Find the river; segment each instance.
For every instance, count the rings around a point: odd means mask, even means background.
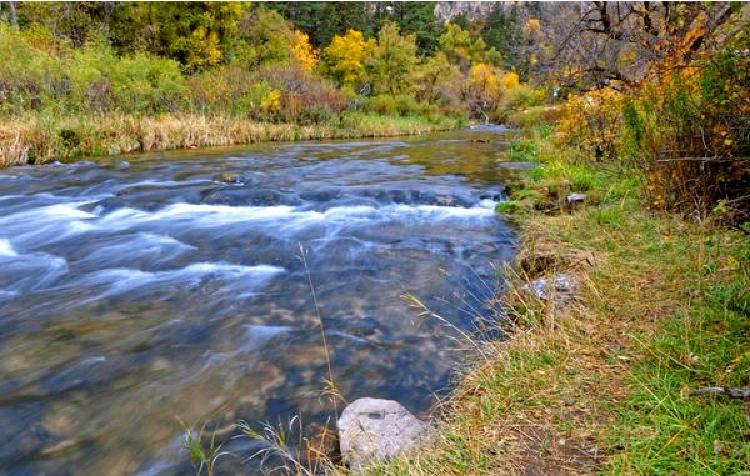
[[[420,137],[377,140],[263,144],[241,148],[156,153],[66,164],[0,169],[0,471],[4,474],[186,474],[191,470],[181,449],[182,423],[220,430],[222,441],[234,452],[251,451],[252,445],[232,436],[231,425],[238,421],[284,423],[298,416],[306,423],[325,422],[334,412],[325,392],[329,357],[338,392],[348,401],[364,396],[396,399],[416,413],[428,411],[436,396],[449,392],[455,370],[466,358],[460,333],[474,333],[478,320],[494,319],[496,312],[486,301],[499,288],[498,269],[514,255],[515,235],[494,211],[511,165],[502,162],[509,138],[505,129],[489,127]],[[425,315],[403,297],[414,295],[445,320]],[[328,358],[321,341],[319,314],[327,332]]]

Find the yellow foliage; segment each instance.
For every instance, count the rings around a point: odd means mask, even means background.
[[[564,108],[558,127],[558,134],[563,143],[577,145],[589,150],[596,158],[615,158],[618,141],[621,135],[622,111],[626,98],[622,93],[611,88],[604,88],[588,92],[581,96],[571,96]]]
[[[205,27],[200,26],[192,32],[193,41],[191,43],[191,50],[187,60],[187,63],[190,68],[202,68],[217,65],[222,59],[222,53],[220,48],[218,35],[215,31],[208,32]]]
[[[275,89],[271,89],[262,99],[260,105],[261,109],[267,113],[274,113],[279,111],[281,107],[281,92]]]
[[[481,92],[486,94],[494,99],[498,99],[502,93],[502,84],[498,74],[496,72],[493,67],[483,63],[479,63],[471,67],[468,77],[468,83],[470,88],[474,88]]]
[[[58,50],[54,36],[50,33],[48,29],[41,25],[36,24],[32,24],[21,33],[26,43],[31,47],[44,52],[54,54]]]
[[[526,37],[537,36],[541,33],[541,24],[539,18],[529,18],[524,25],[523,29],[523,33]]]
[[[291,43],[292,53],[295,59],[299,62],[303,69],[305,71],[309,73],[313,71],[317,63],[317,58],[316,53],[309,41],[309,36],[306,34],[298,30],[294,30]]]
[[[344,36],[335,35],[330,44],[324,51],[329,70],[342,84],[350,86],[359,81],[364,80],[366,75],[365,66],[366,60],[373,52],[376,46],[374,40],[366,40],[361,32],[353,29],[349,29]]]
[[[511,90],[516,88],[520,84],[520,80],[519,75],[514,72],[509,72],[504,75],[503,80],[503,84],[506,90]]]

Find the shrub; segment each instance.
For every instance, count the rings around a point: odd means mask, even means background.
[[[561,141],[568,145],[577,145],[586,153],[598,160],[607,159],[614,159],[617,155],[623,117],[623,107],[626,99],[623,94],[611,88],[604,88],[595,91],[591,91],[581,96],[571,96],[564,107],[558,129]]]
[[[398,108],[396,100],[393,96],[384,94],[375,96],[368,99],[365,105],[366,111],[384,115],[392,115],[396,113]]]
[[[396,108],[399,115],[404,116],[415,115],[420,113],[421,107],[419,103],[411,96],[402,95],[395,98],[396,102]]]
[[[507,215],[521,215],[526,214],[527,210],[522,202],[518,200],[506,200],[500,202],[496,204],[495,208],[495,212]]]
[[[0,55],[4,58],[0,65],[0,112],[19,114],[26,110],[50,109],[64,113],[75,112],[105,112],[117,109],[123,112],[136,114],[174,111],[182,105],[185,85],[178,62],[143,53],[132,56],[118,57],[109,46],[101,42],[93,42],[59,57],[49,51],[51,47],[43,41],[44,30],[37,29],[22,33],[0,24]]]
[[[648,167],[648,182],[649,207],[673,210],[702,217],[712,213],[718,214],[723,221],[737,223],[750,219],[750,163],[746,159],[750,154],[750,100],[750,37],[746,35],[737,42],[730,41],[723,50],[711,58],[699,60],[688,66],[677,69],[649,83],[625,109],[628,143],[632,149],[641,151]]]
[[[0,74],[0,112],[7,113],[19,113],[31,109],[41,109],[42,105],[63,89],[62,70],[54,55],[46,51],[32,47],[23,34],[13,29],[4,23],[0,23]]]

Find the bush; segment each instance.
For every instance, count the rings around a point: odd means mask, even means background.
[[[377,95],[369,98],[365,104],[365,110],[368,112],[373,112],[382,115],[394,115],[397,111],[397,105],[396,100],[393,96],[387,95]]]
[[[503,102],[503,108],[511,110],[525,109],[526,108],[543,105],[547,103],[547,94],[544,89],[536,88],[532,88],[526,85],[518,85],[513,88],[508,89]]]
[[[650,207],[677,211],[702,217],[713,213],[726,222],[737,223],[750,219],[750,162],[743,158],[750,156],[750,138],[747,133],[750,128],[750,65],[750,36],[746,35],[738,42],[731,42],[713,57],[676,70],[650,83],[626,106],[625,113],[628,144],[632,150],[642,151],[641,157],[647,161],[649,182],[647,187]]]
[[[31,47],[23,34],[13,29],[4,23],[0,23],[0,74],[0,112],[4,113],[19,114],[26,110],[41,109],[44,103],[57,96],[64,88],[62,69],[54,55],[46,51]]]
[[[395,98],[396,102],[396,109],[399,115],[404,116],[416,115],[420,113],[420,106],[414,98],[410,96],[401,95]]]
[[[0,65],[0,112],[18,114],[26,110],[48,109],[62,113],[79,112],[105,112],[113,110],[137,114],[149,114],[176,110],[181,107],[185,90],[184,81],[178,62],[143,53],[132,56],[118,57],[109,46],[101,42],[89,43],[81,49],[58,56],[48,51],[49,45],[41,40],[44,36],[44,30],[36,29],[21,33],[0,23],[0,55],[4,58]]]
[[[617,155],[623,117],[623,108],[625,101],[625,95],[611,88],[604,88],[595,91],[591,91],[581,96],[571,96],[564,107],[558,129],[562,143],[579,147],[583,152],[597,160],[608,159],[614,159]]]

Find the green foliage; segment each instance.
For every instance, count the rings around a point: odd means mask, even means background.
[[[367,99],[364,105],[366,111],[382,115],[393,115],[397,114],[403,116],[428,115],[430,111],[429,105],[425,103],[419,103],[411,96],[407,95],[393,96],[385,94],[381,94]]]
[[[537,157],[537,153],[536,142],[529,139],[523,139],[511,142],[509,153],[509,159],[519,161],[535,161]]]
[[[518,200],[505,200],[498,203],[495,207],[495,212],[508,215],[518,215],[525,214],[527,210],[523,203]]]
[[[188,3],[124,2],[111,4],[79,3],[19,3],[18,28],[0,21],[0,114],[19,117],[32,111],[58,117],[120,113],[138,116],[189,113],[228,115],[241,119],[314,125],[336,121],[345,108],[410,117],[465,116],[470,107],[468,90],[479,86],[468,77],[472,64],[492,73],[492,88],[482,90],[491,110],[505,91],[519,90],[516,75],[493,68],[502,59],[499,51],[486,47],[483,39],[453,24],[446,29],[434,13],[434,2],[382,2],[369,7],[363,3],[277,2],[255,5],[244,2],[192,2]],[[377,38],[367,37],[377,30]]]
[[[520,40],[517,36],[517,27],[514,12],[506,14],[501,4],[497,4],[490,12],[484,22],[481,35],[487,46],[493,48],[498,52],[500,56],[499,60],[506,66],[516,65],[517,61],[517,50],[516,46]]]
[[[232,56],[241,22],[248,12],[248,4],[241,2],[125,2],[115,5],[111,23],[111,42],[121,52],[147,51],[177,60],[191,71],[207,68],[226,61]]]
[[[399,25],[401,33],[407,35],[414,34],[419,55],[424,56],[434,54],[437,50],[439,46],[439,39],[443,31],[443,23],[434,15],[435,5],[433,2],[406,2],[396,1],[390,2],[391,10],[389,20]]]
[[[88,41],[99,37],[106,32],[113,19],[113,6],[104,2],[15,2],[19,24],[24,30],[37,24],[51,33],[57,40],[79,47]]]
[[[379,93],[384,93],[395,95],[411,92],[412,86],[408,75],[413,71],[416,64],[416,47],[414,35],[400,36],[397,24],[389,22],[384,24],[378,33],[378,43],[374,53],[374,58],[372,66],[372,75],[375,91]]]
[[[221,451],[222,445],[216,442],[215,433],[206,441],[205,433],[205,423],[199,430],[195,430],[187,425],[183,424],[185,435],[183,443],[183,448],[188,454],[190,461],[193,466],[196,476],[202,476],[204,468],[208,476],[214,476],[216,463],[221,457],[230,454],[227,452]]]
[[[181,105],[184,91],[184,81],[178,64],[174,61],[143,53],[120,57],[104,42],[91,42],[62,57],[35,48],[25,34],[0,24],[0,54],[9,59],[0,65],[0,111],[7,113],[18,113],[30,109],[48,109],[64,113],[90,112],[104,112],[116,109],[126,112],[140,114],[175,110]]]
[[[462,85],[464,79],[458,66],[451,64],[443,52],[438,52],[433,56],[429,57],[416,67],[411,77],[415,86],[415,95],[417,100],[440,106],[442,110],[450,114],[462,114],[464,109]]]
[[[445,53],[450,62],[461,65],[462,69],[467,69],[471,64],[484,62],[485,54],[485,42],[480,38],[474,39],[468,31],[463,29],[458,25],[449,23],[439,41],[441,51]]]
[[[309,35],[313,45],[322,48],[331,43],[334,35],[342,35],[347,31],[351,29],[362,32],[367,36],[371,36],[373,30],[368,13],[367,3],[350,1],[336,2],[309,2],[289,1],[287,2],[268,2],[263,4],[268,8],[278,12],[299,29]]]

